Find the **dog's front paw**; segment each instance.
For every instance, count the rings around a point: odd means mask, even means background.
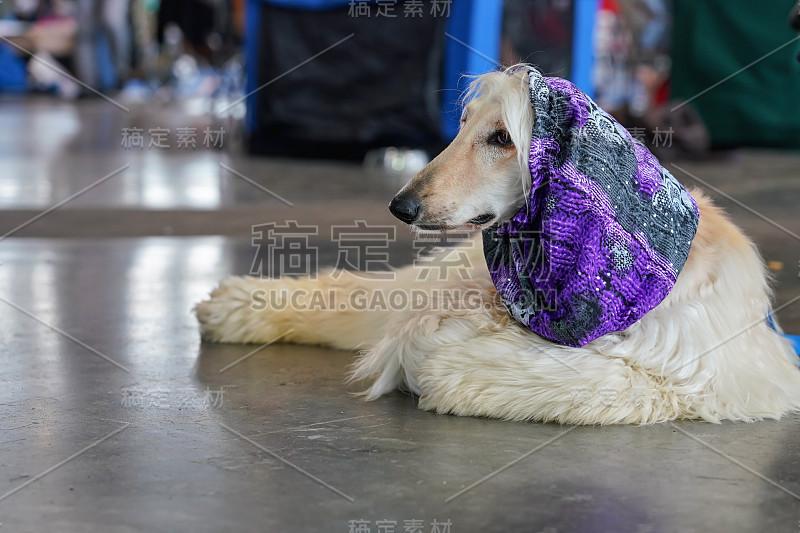
[[[250,277],[233,277],[222,281],[218,287],[211,292],[209,298],[197,304],[194,308],[194,312],[199,322],[201,337],[204,341],[227,343],[248,343],[267,342],[275,338],[279,333],[277,325],[269,322],[263,311],[254,307],[253,294],[264,281]]]

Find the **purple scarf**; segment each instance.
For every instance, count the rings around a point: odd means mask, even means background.
[[[541,336],[564,346],[582,346],[607,333],[624,330],[656,306],[667,296],[688,256],[699,221],[699,211],[693,198],[645,147],[571,82],[557,78],[545,78],[533,68],[529,69],[530,101],[535,114],[529,159],[532,184],[528,202],[510,221],[483,230],[484,252],[494,284],[512,317]]]

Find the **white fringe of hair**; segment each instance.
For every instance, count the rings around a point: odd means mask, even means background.
[[[531,181],[528,163],[534,117],[529,95],[529,85],[527,73],[527,65],[521,63],[506,68],[501,71],[494,71],[475,77],[462,97],[462,105],[466,106],[471,101],[477,98],[484,98],[488,100],[496,99],[500,101],[502,117],[508,132],[517,150],[517,154],[522,172],[520,177],[526,202],[530,193]]]

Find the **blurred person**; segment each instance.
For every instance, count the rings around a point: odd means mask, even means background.
[[[596,101],[627,127],[659,157],[670,158],[680,151],[683,155],[702,156],[710,147],[710,135],[702,119],[691,107],[684,106],[672,113],[670,103],[672,11],[667,0],[601,0],[595,39],[596,53],[595,73]],[[658,132],[668,132],[668,138],[659,137]]]
[[[81,81],[94,88],[108,89],[114,86],[120,86],[128,78],[132,56],[132,33],[129,19],[130,7],[130,0],[76,0],[76,15],[79,22],[76,48],[74,58],[76,75]],[[102,63],[101,47],[103,43],[109,47],[113,72],[104,74],[101,67]]]

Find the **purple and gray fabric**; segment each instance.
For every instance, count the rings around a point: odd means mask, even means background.
[[[535,115],[529,160],[532,185],[527,203],[510,221],[483,230],[484,253],[494,284],[512,317],[539,335],[564,346],[582,346],[603,335],[626,329],[655,307],[668,295],[687,259],[699,220],[699,211],[693,198],[642,144],[571,82],[557,78],[547,78],[531,67],[528,72],[531,104]]]

